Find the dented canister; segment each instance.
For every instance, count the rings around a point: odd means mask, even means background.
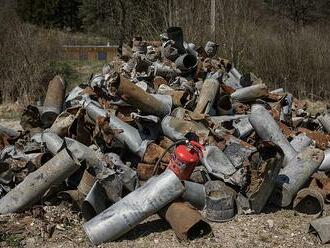
[[[217,95],[219,88],[219,81],[215,79],[206,79],[203,84],[203,86],[199,95],[198,101],[196,106],[194,110],[195,113],[204,114],[208,114],[210,111],[214,103],[215,98]]]
[[[56,155],[50,160],[45,164],[35,171],[26,176],[22,182],[0,199],[0,213],[2,214],[16,212],[25,209],[29,207],[33,204],[39,201],[51,185],[62,182],[76,171],[80,167],[80,163],[78,159],[73,155],[69,149],[64,149]]]
[[[276,180],[276,187],[272,195],[271,199],[273,203],[279,206],[284,207],[288,206],[292,201],[292,199],[297,193],[304,185],[308,181],[311,176],[319,167],[324,158],[324,152],[316,148],[311,148],[309,147],[304,150],[295,157],[288,162],[287,166],[282,169],[279,174]]]
[[[208,234],[212,231],[211,226],[204,220],[202,216],[198,211],[198,210],[194,208],[189,204],[185,202],[174,202],[165,208],[166,209],[161,210],[160,214],[171,226],[179,240],[192,240],[204,236]]]
[[[256,99],[264,97],[268,95],[268,87],[264,84],[258,84],[238,89],[233,93],[231,95],[232,99],[241,102],[250,102],[256,100]]]
[[[118,238],[133,228],[143,220],[151,215],[155,213],[180,196],[184,191],[184,187],[176,175],[171,170],[167,170],[160,175],[149,179],[143,186],[132,192],[110,207],[84,224],[84,229],[89,238],[94,245],[97,245],[107,241],[112,241]]]
[[[286,137],[284,136],[275,120],[267,110],[260,104],[254,104],[251,108],[251,113],[249,119],[251,124],[260,138],[261,138],[265,141],[271,141],[282,149],[284,153],[285,157],[284,166],[286,162],[291,160],[298,154],[295,150],[290,144]]]
[[[60,112],[61,111],[65,95],[66,85],[64,81],[61,76],[57,75],[50,81],[48,87],[41,115],[41,120],[44,126],[46,127],[50,127],[55,120],[57,116]]]

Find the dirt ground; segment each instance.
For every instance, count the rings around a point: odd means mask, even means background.
[[[226,247],[230,248],[267,247],[283,247],[302,248],[315,247],[330,248],[330,244],[322,246],[315,235],[308,233],[308,225],[312,218],[310,217],[297,215],[294,211],[286,209],[276,209],[268,205],[261,214],[255,215],[242,215],[236,216],[234,220],[224,223],[210,223],[213,229],[213,233],[203,238],[190,241],[179,241],[167,223],[156,215],[150,217],[121,238],[120,240],[101,245],[100,247],[155,247],[159,248],[180,247]],[[0,247],[63,247],[67,248],[74,247],[93,247],[84,232],[82,225],[84,222],[79,213],[72,210],[68,203],[62,203],[57,206],[40,206],[26,212],[19,214],[0,215]],[[14,120],[9,121],[1,119],[0,124],[11,128],[20,129],[19,122]],[[323,215],[330,215],[330,206],[327,205]]]
[[[330,245],[321,245],[315,236],[307,232],[309,223],[312,218],[298,215],[291,210],[278,210],[267,207],[264,213],[256,215],[246,215],[236,216],[234,220],[224,223],[210,223],[214,233],[203,238],[182,242],[178,241],[174,233],[166,222],[155,215],[147,219],[117,241],[104,244],[98,247],[155,247],[159,248],[178,247],[223,247],[234,248],[238,247],[242,248],[249,247],[295,247],[299,248],[318,247],[330,247]],[[62,204],[58,206],[44,206],[25,213],[4,215],[0,216],[0,247],[70,247],[93,247],[84,233],[82,226],[83,220],[78,213],[73,212],[70,207]],[[329,215],[329,206],[325,213]]]

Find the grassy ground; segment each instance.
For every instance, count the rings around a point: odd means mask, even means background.
[[[67,91],[69,91],[75,86],[81,84],[79,83],[87,82],[92,74],[99,73],[106,62],[104,61],[91,61],[69,60],[60,60],[62,61],[57,61],[52,64],[54,72],[61,74],[63,76],[67,83]]]

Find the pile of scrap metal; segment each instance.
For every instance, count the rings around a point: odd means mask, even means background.
[[[80,209],[85,220],[84,229],[93,245],[118,239],[149,216],[157,214],[168,222],[179,239],[193,239],[213,232],[207,221],[223,222],[231,220],[238,214],[260,213],[269,202],[280,207],[293,207],[298,213],[320,216],[325,203],[330,202],[330,180],[326,173],[330,170],[330,112],[313,116],[305,110],[307,105],[282,89],[271,90],[252,74],[241,75],[226,59],[216,58],[218,44],[208,41],[204,48],[184,41],[181,27],[170,27],[161,37],[161,42],[146,42],[140,37],[133,37],[132,46],[121,45],[117,59],[104,66],[101,74],[93,75],[88,82],[75,87],[65,96],[66,87],[62,78],[57,76],[50,82],[43,106],[28,106],[22,116],[21,125],[25,131],[18,132],[1,127],[0,214],[25,210],[35,204],[56,204],[60,201],[71,201],[73,206]],[[330,217],[316,219],[311,224],[311,231],[316,231],[323,244],[330,241]]]

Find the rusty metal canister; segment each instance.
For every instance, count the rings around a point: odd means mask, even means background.
[[[41,120],[44,126],[46,127],[50,127],[60,112],[61,111],[65,95],[66,85],[64,81],[61,76],[57,75],[49,82],[48,88],[45,99],[43,109],[41,115]]]
[[[205,184],[206,196],[206,218],[211,221],[218,222],[224,222],[232,220],[235,216],[235,204],[236,192],[231,188],[227,186],[224,182],[220,181],[210,181]]]
[[[204,220],[202,216],[198,211],[198,210],[193,207],[189,204],[185,202],[173,202],[164,209],[159,213],[171,226],[179,240],[192,240],[196,238],[201,237],[210,233],[212,229],[208,223]]]

